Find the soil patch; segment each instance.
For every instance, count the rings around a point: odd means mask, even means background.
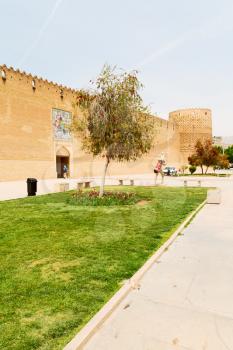
[[[146,200],[141,200],[136,204],[139,206],[144,206],[150,203],[150,201]]]

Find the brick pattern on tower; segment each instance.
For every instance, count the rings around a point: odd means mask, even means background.
[[[187,163],[187,159],[195,150],[195,145],[198,140],[202,141],[208,139],[212,139],[212,117],[210,109],[193,108],[191,109],[183,109],[179,110],[169,113],[169,121],[175,124],[179,131],[180,137],[180,150],[181,162],[185,164]]]

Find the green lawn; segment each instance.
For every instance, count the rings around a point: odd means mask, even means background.
[[[190,212],[198,206],[206,197],[206,189],[198,188],[155,188],[151,187],[123,188],[128,191],[136,191],[138,196],[147,201],[146,203],[120,206],[75,206],[66,202],[71,193],[61,193],[2,202],[0,204],[0,349],[29,350],[33,349],[48,350],[60,350],[71,339],[119,288],[124,280],[130,278],[148,258],[171,234]]]

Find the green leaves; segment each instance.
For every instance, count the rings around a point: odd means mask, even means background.
[[[81,91],[77,101],[77,105],[82,111],[82,117],[75,118],[74,123],[74,128],[82,137],[83,143],[83,147],[86,151],[95,155],[100,155],[108,158],[109,160],[124,161],[136,160],[151,149],[154,133],[154,125],[153,118],[148,115],[148,109],[143,104],[142,99],[139,94],[142,85],[138,80],[136,71],[128,73],[116,73],[116,68],[105,65],[101,73],[94,83],[95,87],[95,91]]]
[[[231,146],[230,146],[227,148],[226,148],[224,153],[226,154],[230,163],[233,163],[233,145]]]

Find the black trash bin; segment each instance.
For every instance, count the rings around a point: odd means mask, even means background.
[[[37,191],[37,179],[33,178],[27,178],[27,188],[28,196],[35,196]]]

